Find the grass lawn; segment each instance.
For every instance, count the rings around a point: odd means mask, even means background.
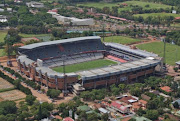
[[[136,39],[128,37],[122,36],[114,36],[112,37],[105,37],[105,42],[113,42],[123,44],[130,44],[136,42],[140,42],[141,40],[140,39]]]
[[[134,1],[127,1],[125,2],[119,2],[113,3],[97,2],[90,2],[79,4],[78,5],[78,6],[82,5],[81,6],[93,7],[97,8],[101,8],[101,9],[105,7],[109,7],[112,8],[114,6],[118,6],[123,3],[127,3],[128,5],[128,6],[123,8],[119,8],[119,11],[127,10],[131,10],[132,8],[131,9],[130,5],[138,5],[142,7],[144,8],[142,9],[147,9],[158,8],[156,9],[163,8],[169,8],[172,6],[167,5],[154,3],[150,2]],[[147,5],[149,5],[149,7],[144,7]]]
[[[167,43],[166,46],[166,63],[170,64],[171,65],[175,65],[175,61],[176,62],[180,60],[180,46],[174,45]],[[157,54],[162,57],[163,57],[164,47],[164,46],[163,42],[154,42],[152,43],[142,44],[137,46],[139,49],[146,50],[150,52],[156,53]],[[177,61],[176,58],[176,54],[177,56]],[[177,54],[175,53],[177,52]],[[177,51],[176,50],[177,48]]]
[[[157,16],[163,17],[167,16],[180,17],[180,14],[164,13],[149,13],[145,14],[135,14],[134,16],[136,17],[143,16],[141,17],[146,18],[150,16],[155,17],[159,17]]]
[[[7,33],[6,31],[0,31],[0,42],[4,42],[4,39]]]
[[[76,64],[70,65],[65,66],[66,73],[75,72],[85,70],[96,68],[103,67],[105,66],[117,64],[116,62],[108,60],[102,59],[101,60],[97,60],[85,62]],[[63,72],[63,67],[61,66],[62,67],[57,67],[53,68],[53,70],[59,72]]]

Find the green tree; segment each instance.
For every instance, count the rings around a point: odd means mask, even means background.
[[[159,115],[157,110],[147,110],[145,116],[147,118],[152,120],[156,120],[157,119]]]
[[[32,105],[36,98],[37,97],[35,97],[32,95],[27,95],[25,101],[29,104],[27,105]]]
[[[52,98],[56,98],[60,95],[61,91],[59,90],[53,89],[49,89],[47,92],[47,96],[50,96]]]
[[[2,101],[4,102],[0,102],[0,115],[14,114],[15,114],[17,110],[16,103],[12,101]]]

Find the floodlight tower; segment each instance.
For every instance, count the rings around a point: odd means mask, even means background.
[[[104,34],[105,32],[104,27],[104,23],[103,26],[103,43],[104,41]]]
[[[165,69],[167,68],[165,67],[166,61],[166,42],[165,38],[163,39],[164,45],[164,56],[163,54],[164,61],[164,65]]]
[[[65,67],[65,63],[66,55],[62,55],[63,61],[63,68],[64,82],[64,88],[63,95],[66,96],[67,94],[67,89],[66,76]]]

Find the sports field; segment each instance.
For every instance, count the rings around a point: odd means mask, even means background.
[[[134,16],[136,17],[143,16],[141,17],[146,18],[150,16],[155,17],[159,17],[157,16],[163,17],[167,16],[180,17],[180,14],[164,13],[149,13],[145,14],[135,14]]]
[[[97,60],[85,62],[76,64],[70,65],[65,66],[65,69],[66,73],[75,72],[85,70],[96,68],[103,67],[105,66],[117,64],[116,62],[110,60],[100,59],[102,60]],[[53,68],[53,70],[59,72],[63,72],[63,67],[57,67]]]
[[[136,39],[128,37],[122,36],[112,36],[110,37],[105,37],[105,42],[111,42],[123,44],[130,44],[142,41],[140,39]]]
[[[78,6],[84,6],[97,8],[101,8],[101,9],[105,7],[108,7],[112,8],[113,6],[117,6],[117,7],[123,3],[129,4],[128,5],[128,6],[121,8],[117,9],[120,11],[129,10],[131,11],[133,7],[130,7],[130,5],[137,5],[143,7],[143,9],[154,9],[154,8],[158,9],[163,8],[163,9],[167,8],[171,8],[171,6],[162,4],[154,3],[150,2],[134,1],[127,1],[125,2],[119,2],[113,3],[97,2],[89,2],[81,4],[78,4]],[[149,7],[144,7],[147,5],[149,5]]]
[[[176,62],[180,60],[180,46],[174,45],[167,43],[166,46],[166,63],[171,65],[175,65],[175,61]],[[146,50],[150,52],[152,52],[157,54],[162,57],[163,57],[164,47],[164,46],[163,42],[154,42],[152,43],[142,44],[137,46],[139,49]],[[177,54],[177,59],[176,57]]]

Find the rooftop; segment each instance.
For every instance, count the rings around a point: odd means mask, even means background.
[[[69,43],[81,41],[93,40],[98,39],[100,40],[100,37],[98,36],[91,36],[87,37],[83,37],[73,38],[60,40],[52,41],[44,42],[36,43],[28,45],[21,47],[19,48],[22,49],[32,49],[43,46],[53,45],[65,43]]]
[[[163,86],[165,87],[160,87],[163,91],[168,92],[172,92],[171,88],[168,86]]]

